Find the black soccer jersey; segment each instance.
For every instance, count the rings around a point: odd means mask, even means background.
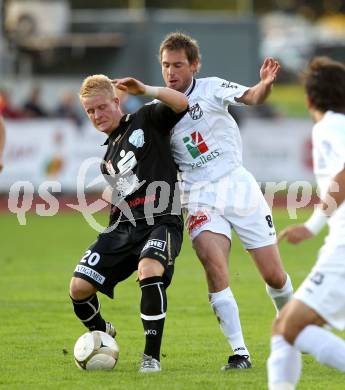
[[[168,214],[180,214],[179,203],[179,195],[177,181],[177,169],[171,154],[170,139],[170,131],[188,110],[177,114],[167,106],[161,103],[155,103],[144,106],[135,113],[123,116],[118,127],[113,131],[105,143],[108,147],[101,166],[101,171],[113,190],[112,204],[109,224],[111,225],[119,221],[147,218]]]

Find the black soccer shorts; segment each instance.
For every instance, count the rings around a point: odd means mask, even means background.
[[[166,289],[169,285],[173,277],[175,259],[178,255],[181,248],[183,237],[183,221],[179,216],[169,215],[156,217],[154,225],[147,225],[146,220],[136,220],[136,226],[133,226],[131,222],[122,222],[112,231],[108,233],[101,233],[95,242],[90,246],[81,259],[75,269],[73,276],[81,278],[88,281],[93,285],[101,292],[112,298],[115,295],[113,291],[116,284],[128,278],[133,272],[137,270],[140,259],[146,257],[158,260],[164,267],[163,281]]]

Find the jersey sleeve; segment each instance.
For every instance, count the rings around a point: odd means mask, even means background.
[[[314,167],[318,170],[322,169],[325,164],[329,167],[333,176],[343,170],[345,166],[345,137],[344,132],[342,128],[338,128],[332,127],[327,128],[323,125],[316,124],[314,127],[313,138],[313,142],[315,145],[317,152],[316,157],[319,156],[314,163]]]
[[[145,106],[147,110],[147,114],[150,121],[153,125],[153,127],[164,134],[170,134],[171,129],[179,122],[186,113],[188,109],[180,113],[175,113],[171,108],[164,104],[159,102],[159,103],[152,102],[152,103]]]
[[[334,155],[334,166],[335,170],[339,172],[344,169],[345,165],[345,140],[344,129],[342,128],[337,128],[330,132],[329,141],[331,147],[331,151],[333,151]]]
[[[215,99],[225,106],[232,105],[242,106],[244,104],[236,101],[235,98],[239,98],[250,88],[233,82],[218,78],[213,78],[210,84],[212,91],[209,91],[214,94]]]

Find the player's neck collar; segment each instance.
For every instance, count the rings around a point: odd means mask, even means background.
[[[196,82],[197,81],[193,78],[191,82],[191,83],[187,89],[184,93],[186,96],[190,96],[190,95],[193,91],[195,87]]]
[[[118,137],[120,130],[121,125],[127,123],[131,122],[132,118],[132,115],[130,114],[126,114],[121,117],[119,124],[110,134],[107,139],[102,146],[110,144],[109,143],[109,141],[111,138]]]

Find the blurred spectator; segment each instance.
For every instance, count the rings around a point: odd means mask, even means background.
[[[2,171],[3,167],[3,155],[5,143],[5,127],[2,116],[0,116],[0,172]]]
[[[16,119],[23,118],[24,114],[21,110],[15,108],[12,104],[8,93],[5,89],[1,89],[0,92],[0,115],[1,115],[6,118]]]
[[[39,101],[40,97],[40,91],[39,87],[33,87],[29,96],[29,98],[25,103],[23,107],[23,110],[26,117],[46,117],[48,116],[44,109],[42,107]]]
[[[81,128],[83,121],[83,119],[80,111],[78,107],[75,102],[76,102],[76,96],[73,92],[67,91],[65,91],[61,98],[61,99],[55,112],[55,115],[59,117],[60,118],[65,118],[70,119],[75,123],[78,128]]]

